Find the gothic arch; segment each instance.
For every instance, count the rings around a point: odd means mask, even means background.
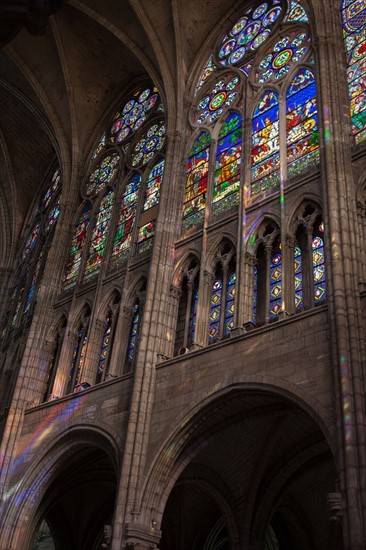
[[[159,525],[163,514],[167,499],[174,485],[185,468],[193,458],[203,443],[202,434],[200,438],[201,443],[198,447],[193,444],[194,439],[209,419],[210,415],[208,407],[212,410],[218,411],[223,406],[227,399],[231,399],[236,395],[251,395],[257,393],[264,395],[278,397],[291,404],[311,418],[322,434],[329,448],[335,462],[336,459],[335,444],[330,431],[332,427],[329,421],[329,411],[321,405],[319,401],[302,390],[292,383],[282,380],[280,386],[277,379],[267,376],[264,383],[262,377],[254,376],[243,376],[241,380],[222,389],[218,389],[213,393],[208,390],[206,394],[195,400],[191,403],[189,413],[180,415],[176,420],[176,427],[160,447],[149,469],[141,495],[142,517],[148,526],[153,518],[150,514],[154,513]]]

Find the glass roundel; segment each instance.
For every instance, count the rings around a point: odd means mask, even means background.
[[[206,93],[199,102],[196,108],[195,119],[197,123],[202,124],[216,121],[238,98],[240,89],[240,80],[238,76],[232,73],[220,79],[210,88],[206,90]]]
[[[91,174],[85,188],[86,195],[90,196],[98,194],[108,184],[112,184],[115,179],[117,174],[120,157],[117,153],[113,153],[104,157],[98,164]]]
[[[115,114],[109,133],[109,142],[119,144],[123,142],[141,127],[160,104],[160,98],[157,88],[154,87],[136,91],[132,97],[125,103],[121,110]]]
[[[145,166],[155,155],[158,152],[163,148],[166,136],[166,129],[164,120],[156,123],[149,127],[142,137],[133,148],[131,156],[131,162],[133,167]]]
[[[280,0],[270,0],[259,5],[245,12],[244,16],[237,21],[231,30],[222,40],[220,44],[217,56],[221,65],[235,65],[241,62],[245,58],[249,57],[267,40],[271,33],[274,25],[281,17],[283,11],[281,5]]]
[[[309,48],[309,41],[306,32],[295,31],[283,37],[273,47],[268,49],[261,61],[255,74],[255,78],[256,82],[263,84],[271,80],[278,80],[285,76],[290,70],[291,64],[296,63],[304,57]]]

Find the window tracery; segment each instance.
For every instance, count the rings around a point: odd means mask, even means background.
[[[223,249],[217,256],[218,261],[216,267],[212,286],[210,304],[208,343],[212,343],[222,338],[230,333],[234,326],[235,294],[235,288],[236,280],[234,251],[231,245],[225,245]]]
[[[95,383],[97,384],[105,380],[109,370],[112,349],[114,341],[116,325],[118,317],[119,307],[120,303],[119,296],[115,295],[107,311],[104,327],[100,352]]]
[[[199,278],[199,265],[196,259],[193,259],[188,262],[184,270],[181,286],[181,292],[179,301],[176,330],[175,347],[177,354],[180,349],[191,347],[195,341],[197,315]]]

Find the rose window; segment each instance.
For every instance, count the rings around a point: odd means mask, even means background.
[[[97,166],[90,176],[88,182],[86,186],[86,192],[87,196],[98,194],[107,184],[112,184],[117,174],[118,166],[120,157],[116,152],[105,157]]]
[[[216,121],[227,108],[233,104],[239,95],[240,84],[239,77],[233,74],[229,74],[224,78],[219,80],[214,86],[200,101],[197,105],[195,119],[200,124],[212,122]]]
[[[132,153],[132,166],[135,167],[146,165],[145,164],[154,157],[156,153],[162,149],[165,142],[166,130],[164,120],[159,123],[155,124],[150,127],[142,139],[140,139],[134,147]]]

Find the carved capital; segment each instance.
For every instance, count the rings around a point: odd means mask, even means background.
[[[175,299],[178,300],[179,300],[182,294],[182,289],[179,287],[172,284],[170,287],[170,296]]]
[[[95,327],[97,331],[103,332],[105,329],[107,324],[105,320],[96,319],[95,323]]]
[[[205,285],[210,286],[212,286],[213,282],[214,282],[215,278],[214,274],[206,270],[205,269],[203,276]]]
[[[285,245],[288,247],[293,249],[296,245],[297,243],[296,239],[293,235],[287,234],[286,233],[285,241]]]
[[[245,264],[249,265],[249,266],[253,267],[256,265],[257,261],[256,256],[248,252],[247,251],[244,255],[244,260]]]
[[[330,514],[330,521],[336,524],[340,524],[342,520],[342,493],[329,493],[327,497]]]

